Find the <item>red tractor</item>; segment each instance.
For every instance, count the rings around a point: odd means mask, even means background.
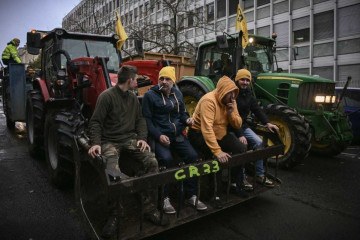
[[[28,40],[27,44],[29,53],[38,54],[41,48],[41,71],[36,79],[32,81],[31,90],[27,90],[26,109],[25,113],[27,126],[29,150],[32,156],[45,155],[51,180],[57,187],[64,187],[72,184],[75,176],[75,192],[79,208],[95,237],[99,239],[98,234],[101,230],[107,217],[105,209],[107,199],[114,198],[120,200],[119,208],[124,220],[120,225],[116,239],[143,238],[218,211],[220,205],[215,201],[218,196],[225,200],[221,207],[227,208],[246,200],[229,195],[231,174],[226,175],[220,174],[220,170],[224,169],[228,170],[234,166],[281,154],[284,148],[277,138],[267,132],[262,133],[265,138],[271,138],[274,145],[263,149],[233,156],[231,163],[225,166],[220,165],[218,161],[212,159],[201,161],[191,165],[180,165],[171,169],[164,170],[157,174],[153,174],[136,177],[128,173],[120,160],[120,167],[126,175],[120,176],[114,180],[107,172],[102,157],[91,159],[86,152],[89,147],[88,140],[86,136],[87,124],[95,107],[97,98],[102,91],[116,84],[117,80],[116,74],[120,65],[120,54],[116,47],[118,35],[106,36],[68,32],[63,29],[56,28],[42,36],[39,32],[31,32],[27,35]],[[143,221],[143,201],[136,197],[136,193],[152,188],[163,189],[164,185],[173,181],[179,187],[177,209],[178,214],[171,219],[171,224],[166,227],[156,227]],[[198,193],[208,204],[209,208],[206,213],[200,214],[190,207],[184,206],[181,191],[182,182],[186,179],[193,177],[201,178],[201,186]],[[159,61],[149,62],[143,61],[139,67],[140,74],[147,75],[146,81],[139,81],[139,85],[156,84],[158,72],[162,67],[167,65],[168,61]],[[254,182],[255,189],[250,195],[249,199],[267,190],[263,185]],[[269,177],[280,184],[275,172],[274,176],[267,172]],[[22,109],[12,109],[13,113]],[[225,183],[227,187],[220,187]]]

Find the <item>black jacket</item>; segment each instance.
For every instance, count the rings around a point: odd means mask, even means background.
[[[182,93],[175,87],[172,88],[169,97],[163,95],[161,91],[159,91],[159,86],[153,86],[144,96],[142,102],[143,116],[145,117],[148,129],[149,135],[156,140],[159,140],[160,135],[165,135],[169,137],[175,137],[182,133],[186,126],[186,120],[190,117],[186,111],[183,99]]]
[[[242,127],[239,129],[234,129],[233,132],[235,132],[236,136],[239,137],[243,136],[243,131],[250,126],[245,122],[247,118],[251,111],[258,119],[261,123],[266,124],[270,121],[259,105],[251,90],[249,89],[240,89],[239,94],[236,100],[237,102],[238,111],[243,121]]]

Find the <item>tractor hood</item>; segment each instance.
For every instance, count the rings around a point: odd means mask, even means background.
[[[286,80],[284,81],[291,80],[294,84],[298,83],[297,84],[308,82],[315,82],[320,83],[318,82],[325,83],[331,83],[335,84],[335,82],[331,80],[324,78],[320,77],[317,75],[307,75],[303,74],[285,73],[260,73],[256,78],[256,79],[261,80]]]

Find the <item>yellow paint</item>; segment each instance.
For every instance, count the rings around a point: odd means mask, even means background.
[[[180,180],[187,178],[186,177],[186,175],[184,173],[184,169],[182,169],[178,170],[175,174],[175,179]]]
[[[220,169],[218,163],[218,161],[214,160],[212,161],[213,167],[212,173],[213,172],[214,173],[219,171]]]
[[[277,77],[265,76],[267,77],[263,76],[265,77],[259,77],[256,79],[267,80],[290,80],[300,82],[304,81],[303,80],[295,78],[287,77]]]
[[[198,171],[198,168],[194,166],[189,166],[189,176],[192,177],[195,175],[197,176],[201,176],[200,175]]]

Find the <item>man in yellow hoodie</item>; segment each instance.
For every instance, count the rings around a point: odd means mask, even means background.
[[[201,150],[207,158],[213,155],[218,159],[220,163],[226,163],[231,157],[230,153],[233,154],[241,153],[246,151],[246,145],[240,142],[238,138],[232,133],[228,131],[229,126],[238,130],[242,124],[242,119],[238,112],[236,101],[239,91],[238,87],[235,84],[229,77],[223,76],[218,82],[215,90],[204,95],[200,100],[193,114],[194,123],[189,130],[188,137],[194,147]],[[237,186],[236,190],[239,196],[244,197],[248,196],[243,187],[243,178],[242,167],[238,167],[233,169],[236,180]]]

